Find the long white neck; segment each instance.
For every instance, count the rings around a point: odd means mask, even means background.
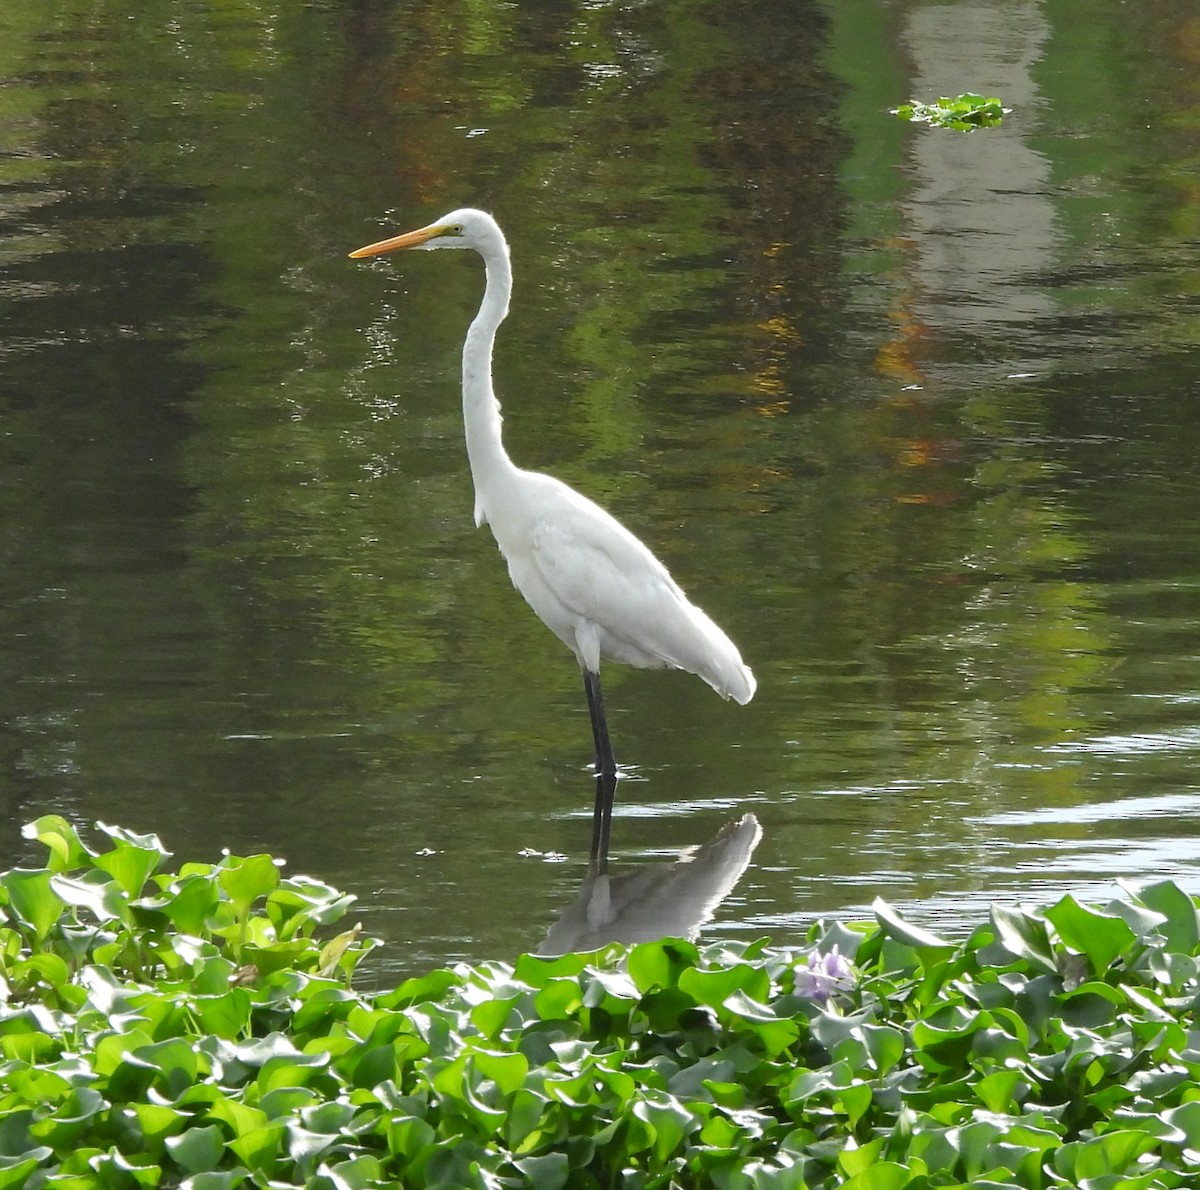
[[[489,496],[495,481],[516,469],[504,449],[501,433],[502,421],[499,404],[492,387],[492,353],[497,329],[507,314],[512,285],[511,266],[507,246],[502,240],[483,254],[486,273],[485,292],[478,312],[467,331],[462,358],[462,400],[467,453],[475,491],[475,523],[481,526],[488,518]]]

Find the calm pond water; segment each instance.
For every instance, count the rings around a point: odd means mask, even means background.
[[[265,850],[358,895],[365,927],[384,938],[383,974],[535,948],[582,889],[590,831],[590,732],[575,662],[514,593],[488,533],[474,530],[457,395],[458,348],[482,288],[480,263],[463,253],[349,262],[347,250],[468,203],[493,210],[513,244],[517,294],[495,360],[510,452],[599,498],[643,537],[738,644],[760,680],[756,700],[740,709],[686,674],[605,670],[615,748],[637,770],[620,788],[612,871],[627,880],[753,813],[763,840],[739,834],[746,869],[706,934],[795,941],[818,914],[861,915],[877,895],[950,932],[975,924],[993,901],[1112,896],[1118,880],[1174,879],[1200,893],[1200,466],[1200,187],[1200,18],[1187,0],[1006,0],[759,3],[747,0],[441,5],[371,0],[168,2],[151,21],[135,0],[4,0],[0,22],[0,846],[4,867],[34,857],[19,828],[44,812],[158,832],[180,861]],[[887,108],[965,89],[997,94],[1013,109],[1001,128],[965,135],[902,125]]]

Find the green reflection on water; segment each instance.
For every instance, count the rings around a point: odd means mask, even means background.
[[[1096,808],[1173,794],[1173,835],[1188,838],[1197,681],[1195,261],[1186,6],[1046,3],[1030,102],[1003,130],[1036,176],[1012,178],[1014,197],[984,183],[999,141],[965,141],[951,173],[922,174],[930,145],[882,115],[900,97],[921,6],[701,4],[510,6],[171,4],[171,21],[147,21],[142,5],[7,2],[0,18],[0,110],[11,151],[1,162],[5,386],[0,402],[2,759],[10,808],[5,829],[49,808],[161,831],[175,849],[270,848],[363,895],[405,958],[489,953],[530,943],[573,892],[563,868],[514,858],[524,846],[580,857],[588,836],[587,727],[573,662],[516,597],[487,533],[474,532],[456,389],[458,348],[482,286],[477,261],[422,257],[368,267],[344,259],[380,227],[412,227],[463,201],[491,207],[511,233],[518,290],[496,361],[513,457],[564,476],[628,520],[737,640],[762,679],[759,699],[742,711],[681,674],[606,674],[620,754],[643,767],[622,789],[617,846],[654,855],[706,838],[737,808],[753,806],[767,832],[729,927],[778,926],[881,894],[943,912],[949,899],[1094,877],[1093,839],[1116,872],[1127,841],[1143,865],[1174,863],[1166,832]],[[1055,811],[1058,825],[1007,818],[1032,807]],[[962,277],[945,267],[947,244],[963,251]],[[939,208],[947,180],[962,206]]]

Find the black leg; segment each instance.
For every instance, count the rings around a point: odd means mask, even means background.
[[[616,776],[617,766],[613,755],[606,722],[599,674],[585,670],[583,675],[588,702],[596,751],[595,771],[599,775]]]
[[[596,788],[590,864],[593,871],[601,873],[606,872],[611,828],[611,822],[617,782],[617,766],[613,755],[606,723],[599,674],[584,670],[584,679],[592,725],[596,754],[595,766]]]
[[[596,787],[593,832],[589,865],[592,872],[601,875],[607,871],[608,854],[610,841],[612,814],[617,783],[617,775],[598,773],[596,777]]]

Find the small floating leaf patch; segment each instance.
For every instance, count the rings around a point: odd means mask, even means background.
[[[1005,108],[998,97],[986,97],[971,93],[966,93],[955,97],[941,97],[934,102],[928,103],[912,100],[891,110],[891,114],[910,121],[966,131],[999,125],[1011,109]]]

